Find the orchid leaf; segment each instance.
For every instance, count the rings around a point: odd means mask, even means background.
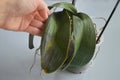
[[[96,43],[96,38],[95,31],[92,21],[88,15],[83,13],[78,13],[78,17],[82,20],[83,24],[84,27],[82,36],[82,40],[79,45],[79,49],[78,49],[74,58],[70,65],[69,64],[68,70],[71,70],[69,71],[81,68],[81,66],[83,66],[88,63],[89,63],[92,58],[94,54]]]
[[[69,54],[67,59],[62,68],[62,70],[65,70],[69,65],[73,59],[76,54],[77,51],[80,45],[80,43],[83,37],[82,38],[83,32],[83,23],[82,19],[78,18],[80,17],[74,16],[73,15],[72,21],[72,25],[73,29],[71,37],[72,41],[71,39],[71,44],[69,48]]]
[[[52,13],[48,20],[47,21],[45,28],[44,35],[42,36],[41,49],[41,64],[42,68],[46,73],[50,73],[55,71],[61,67],[65,61],[67,56],[68,56],[68,49],[70,42],[70,34],[71,36],[70,28],[70,24],[69,17],[66,12],[67,11],[64,11],[60,12]]]
[[[61,3],[56,3],[51,6],[49,6],[49,9],[53,8],[53,7],[66,9],[67,10],[74,14],[78,13],[77,12],[77,11],[74,5],[70,3],[64,2],[59,2]]]
[[[94,54],[96,43],[96,38],[95,29],[92,21],[88,15],[84,13],[77,13],[77,11],[74,5],[70,3],[64,2],[60,2],[62,3],[58,3],[51,5],[53,6],[49,6],[49,9],[56,8],[64,8],[62,9],[64,10],[51,13],[51,14],[48,18],[45,24],[45,27],[43,33],[41,43],[41,47],[38,49],[41,49],[41,66],[45,73],[51,73],[56,71],[57,70],[66,70],[73,71],[78,70],[83,66],[89,63],[91,60]],[[33,48],[33,40],[34,36],[33,35],[29,35],[29,48]]]

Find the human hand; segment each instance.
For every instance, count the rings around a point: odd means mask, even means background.
[[[42,34],[44,27],[44,23],[48,17],[50,13],[49,9],[47,7],[46,2],[45,4],[44,0],[1,0],[0,3],[1,7],[0,5],[1,12],[0,10],[0,27],[4,29],[15,31],[24,31],[30,33],[34,35],[42,35]]]

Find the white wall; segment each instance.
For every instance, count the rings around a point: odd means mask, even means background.
[[[39,56],[37,56],[37,60],[36,64],[33,69],[30,75],[29,70],[29,69],[32,63],[35,49],[33,50],[29,50],[28,47],[28,34],[26,33],[8,31],[2,30],[0,28],[0,80],[41,80],[39,74],[40,67],[39,60]],[[120,68],[119,70],[120,66],[120,36],[119,38],[120,30],[120,19],[120,5],[119,5],[106,30],[104,34],[104,41],[101,47],[101,49],[96,58],[92,66],[87,72],[79,76],[80,79],[74,79],[77,80],[120,80],[120,74],[119,76]],[[81,12],[84,12],[90,15],[90,16],[103,17],[107,19],[111,11],[117,0],[77,0],[77,4],[76,5],[77,9]],[[52,78],[50,75],[46,80],[60,80],[58,75],[52,74]],[[40,42],[40,38],[36,36],[35,40],[35,44],[36,48],[39,46]],[[105,24],[100,20],[94,20],[97,24],[101,26]],[[57,2],[57,0],[50,1],[48,0],[45,1],[49,4],[51,4],[55,1]],[[71,1],[69,0],[64,0],[67,1]],[[72,78],[68,79],[70,80]]]

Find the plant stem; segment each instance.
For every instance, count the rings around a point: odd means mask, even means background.
[[[75,5],[76,1],[77,0],[72,0],[72,4]]]
[[[29,35],[29,49],[33,49],[34,47],[33,43],[34,35],[30,34]]]
[[[103,29],[99,35],[96,41],[96,43],[98,43],[101,37],[107,26],[110,21],[110,20],[112,17],[114,13],[117,8],[118,4],[119,4],[120,0],[118,0],[116,4],[115,5],[115,6],[112,11],[108,19],[103,28]]]

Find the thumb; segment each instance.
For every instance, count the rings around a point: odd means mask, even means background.
[[[40,0],[40,2],[38,8],[39,15],[45,20],[47,19],[50,14],[50,9],[49,11],[47,4],[43,1],[45,0]]]

